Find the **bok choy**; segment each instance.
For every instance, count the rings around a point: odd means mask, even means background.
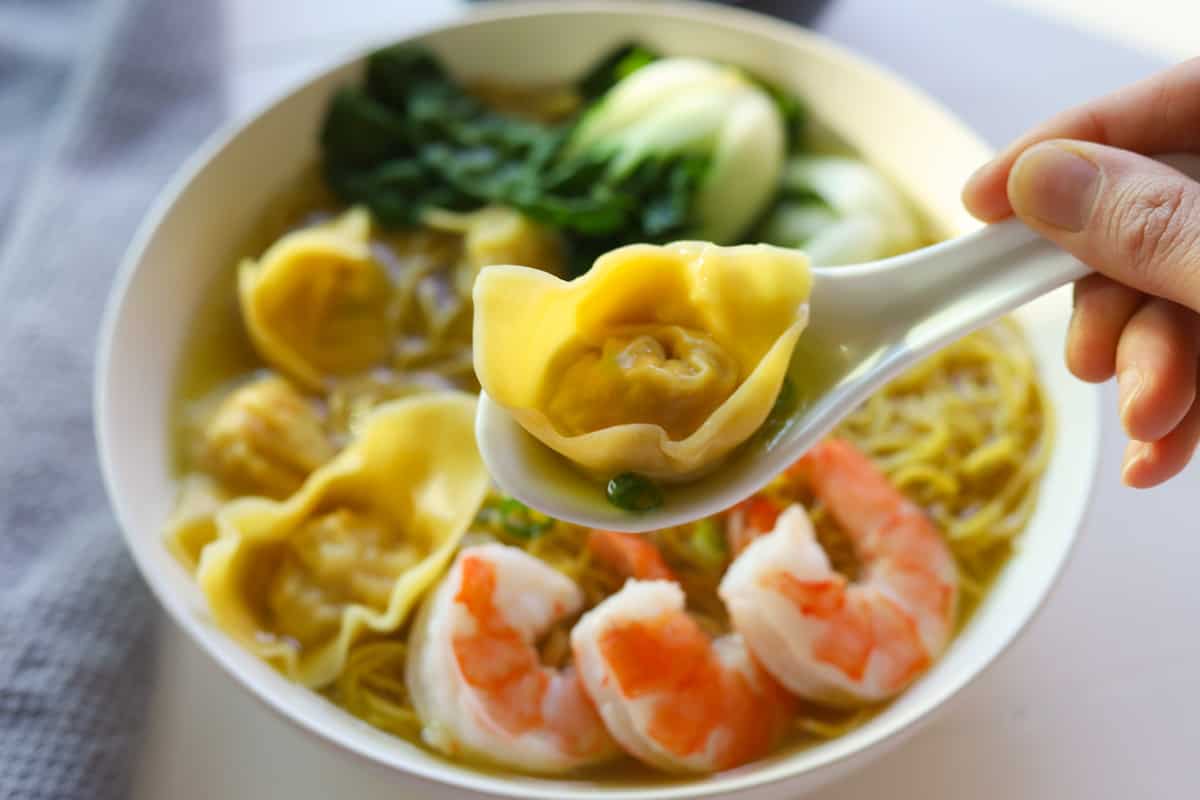
[[[799,155],[791,158],[784,169],[779,199],[758,232],[763,240],[777,245],[803,249],[815,264],[830,266],[857,263],[888,257],[919,247],[922,243],[922,231],[914,212],[900,193],[872,168],[853,158],[830,155]]]
[[[489,204],[507,205],[566,234],[574,272],[585,271],[597,255],[622,244],[699,238],[729,243],[744,235],[774,195],[782,168],[794,102],[781,110],[779,96],[731,68],[688,59],[661,59],[645,48],[632,45],[614,53],[575,85],[584,107],[578,117],[554,125],[495,112],[456,83],[428,51],[410,46],[396,46],[371,54],[362,86],[342,88],[332,99],[321,130],[322,169],[328,186],[345,202],[366,204],[380,224],[391,228],[418,224],[427,209],[469,210]]]
[[[648,160],[693,157],[704,163],[693,201],[690,235],[718,243],[734,242],[768,205],[776,190],[786,150],[786,132],[783,116],[768,93],[734,69],[698,59],[672,58],[656,61],[622,80],[589,111],[568,140],[567,157],[590,157],[607,163],[606,178],[617,183]]]

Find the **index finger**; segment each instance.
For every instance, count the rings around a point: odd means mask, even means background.
[[[1024,135],[971,177],[963,193],[964,204],[974,216],[989,222],[1002,219],[1012,213],[1006,190],[1008,175],[1017,157],[1030,146],[1049,139],[1071,139],[1089,141],[1149,155],[1200,150],[1200,58],[1193,58],[1165,71],[1058,115]]]

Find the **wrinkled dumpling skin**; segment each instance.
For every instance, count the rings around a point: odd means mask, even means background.
[[[476,399],[459,391],[415,396],[381,405],[365,422],[357,438],[332,461],[313,473],[298,492],[283,502],[247,497],[229,503],[216,515],[217,539],[203,549],[197,577],[216,621],[252,651],[294,679],[313,688],[325,685],[341,671],[349,647],[364,631],[391,632],[404,622],[420,594],[440,576],[488,491],[489,479],[475,444],[472,428]]]
[[[477,377],[491,399],[508,410],[528,432],[588,472],[601,479],[630,470],[665,482],[689,480],[704,473],[762,426],[779,392],[796,342],[806,322],[811,281],[807,259],[798,252],[762,245],[723,247],[701,242],[679,242],[664,246],[632,245],[603,255],[587,274],[569,283],[535,270],[514,266],[486,267],[475,286],[474,355]]]
[[[285,380],[269,374],[235,390],[223,401],[205,430],[201,459],[204,465],[228,487],[246,493],[279,499],[286,498],[300,487],[309,474],[334,456],[335,449],[326,433],[316,408]]]
[[[204,548],[217,537],[215,517],[219,510],[230,498],[228,493],[209,475],[199,472],[187,474],[182,478],[175,507],[165,527],[167,547],[179,562],[191,572],[195,571]]]
[[[385,361],[391,346],[387,309],[391,294],[390,282],[382,267],[373,259],[369,246],[370,220],[366,209],[354,208],[329,223],[292,232],[278,240],[258,261],[247,259],[239,266],[238,291],[245,324],[257,351],[268,363],[309,388],[320,389],[327,376],[353,374]]]

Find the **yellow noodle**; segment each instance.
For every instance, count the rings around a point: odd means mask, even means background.
[[[820,716],[802,715],[796,718],[795,727],[802,736],[823,740],[833,739],[839,737],[860,726],[878,712],[871,707],[851,710],[827,711]]]
[[[945,497],[957,495],[960,486],[956,477],[936,467],[926,463],[911,463],[898,468],[892,475],[892,481],[903,491],[929,491],[940,497]]]
[[[341,673],[329,693],[334,701],[351,713],[375,727],[414,741],[419,739],[421,723],[411,703],[404,680],[404,664],[407,648],[405,642],[394,640],[384,640],[357,644],[352,650]]]
[[[1036,505],[1036,485],[1049,457],[1053,421],[1017,323],[1005,320],[955,343],[884,389],[843,422],[836,433],[852,441],[872,457],[896,483],[919,503],[925,504],[946,533],[958,558],[965,583],[985,585],[996,559],[976,558],[981,553],[1007,553],[1007,548],[996,549],[997,543],[1009,540],[1024,528]]]

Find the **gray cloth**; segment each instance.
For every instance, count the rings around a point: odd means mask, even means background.
[[[33,0],[0,4],[0,177],[0,244],[10,221],[18,188],[24,184],[31,163],[35,160],[50,111],[61,96],[79,56],[78,48],[66,32],[79,33],[86,23],[89,7],[85,0],[48,0],[36,6]]]
[[[154,605],[124,549],[102,488],[93,443],[90,382],[99,316],[117,264],[149,202],[180,162],[221,119],[219,8],[207,0],[0,0],[0,304],[0,738],[0,797],[4,800],[66,798],[106,799],[126,797],[153,672]]]

